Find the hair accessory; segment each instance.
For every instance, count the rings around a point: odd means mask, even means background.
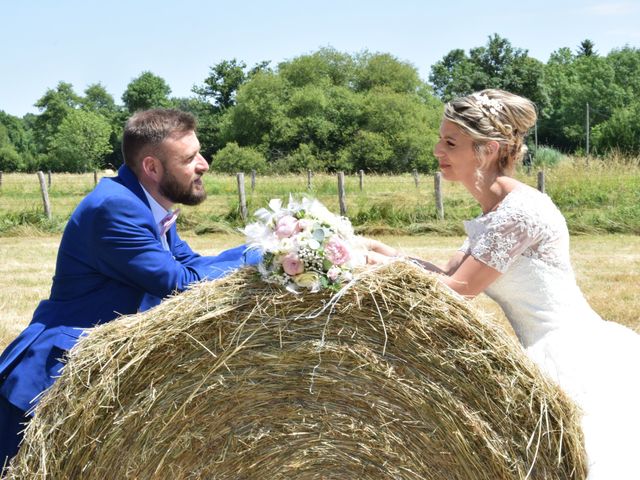
[[[486,94],[482,93],[475,93],[471,95],[476,101],[484,112],[494,116],[497,116],[504,106],[502,102],[497,99],[493,99],[489,98]]]

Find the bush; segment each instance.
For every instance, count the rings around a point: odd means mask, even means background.
[[[249,172],[255,169],[257,173],[264,173],[267,169],[267,163],[264,156],[259,152],[253,148],[249,147],[241,147],[236,142],[226,143],[226,146],[217,152],[213,157],[211,166],[213,170],[226,173]]]
[[[279,159],[273,163],[272,170],[277,173],[300,173],[308,170],[317,171],[324,169],[324,164],[314,154],[310,145],[306,144],[301,144],[294,152]]]
[[[385,172],[390,170],[395,157],[392,147],[384,134],[364,130],[360,130],[348,148],[348,154],[349,162],[353,165],[356,170],[361,170],[380,172]]]
[[[14,148],[10,145],[0,146],[0,171],[11,172],[20,171],[24,169],[24,164],[20,156]]]
[[[628,107],[615,110],[612,116],[606,121],[594,127],[592,131],[593,144],[600,154],[613,151],[622,151],[628,154],[636,155],[640,154],[640,104],[635,104]]]
[[[559,151],[550,147],[543,146],[534,151],[533,160],[533,165],[538,167],[549,166],[553,166],[557,165],[562,162],[567,160],[567,157]]]

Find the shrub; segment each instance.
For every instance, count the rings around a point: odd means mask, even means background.
[[[11,172],[23,170],[24,164],[20,156],[14,148],[10,145],[0,146],[0,171]]]
[[[543,146],[534,151],[533,160],[533,166],[553,166],[557,165],[562,162],[567,160],[568,157],[557,150],[550,147]]]
[[[264,156],[259,152],[253,148],[249,147],[241,147],[235,142],[230,142],[213,156],[212,163],[213,170],[226,173],[247,172],[254,170],[259,173],[264,173],[267,169],[267,164]]]
[[[310,145],[306,144],[301,144],[294,152],[279,159],[273,163],[272,170],[277,173],[299,173],[308,170],[316,171],[324,169],[324,164],[314,154]]]

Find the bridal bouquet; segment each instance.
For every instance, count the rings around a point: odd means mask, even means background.
[[[264,256],[258,266],[259,273],[265,281],[282,285],[290,291],[297,293],[303,288],[315,293],[324,288],[336,290],[343,284],[351,280],[353,268],[366,264],[365,249],[359,243],[347,218],[334,215],[321,203],[315,199],[303,198],[299,203],[291,198],[286,208],[279,199],[274,199],[269,202],[269,209],[261,208],[255,214],[258,221],[248,225],[242,231],[246,235],[248,247],[260,250]]]

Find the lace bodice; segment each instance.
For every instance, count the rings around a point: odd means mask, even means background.
[[[570,263],[569,246],[569,235],[564,218],[549,197],[528,186],[519,186],[507,195],[495,210],[466,222],[465,227],[468,236],[462,248],[467,254],[503,273],[485,292],[501,306],[523,345],[527,347],[540,340],[548,331],[578,323],[599,319],[596,313],[590,308],[579,289]]]

